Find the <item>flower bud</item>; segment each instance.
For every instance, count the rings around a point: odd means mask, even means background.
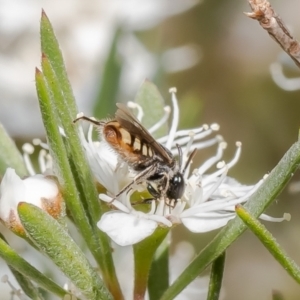
[[[7,227],[15,233],[21,236],[26,235],[22,224],[20,221],[17,210],[18,204],[21,202],[25,202],[33,204],[44,210],[56,219],[64,215],[64,208],[62,196],[59,189],[59,186],[54,176],[45,176],[40,174],[27,177],[23,180],[16,174],[14,169],[8,167],[0,185],[0,219],[5,225]]]

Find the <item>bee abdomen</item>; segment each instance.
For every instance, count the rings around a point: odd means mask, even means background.
[[[148,165],[145,160],[152,159],[154,155],[153,151],[146,141],[135,135],[131,133],[127,130],[120,126],[120,124],[116,121],[109,121],[103,128],[102,132],[104,138],[109,145],[124,159],[131,164],[139,164],[143,165],[142,161],[147,165]]]

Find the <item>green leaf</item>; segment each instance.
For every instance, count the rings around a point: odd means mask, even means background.
[[[106,59],[101,80],[99,94],[97,95],[93,111],[95,117],[99,119],[106,118],[109,116],[113,116],[116,110],[116,100],[119,89],[119,85],[122,67],[121,58],[118,54],[118,43],[121,36],[121,30],[117,29],[115,33],[107,59]]]
[[[64,199],[75,221],[87,243],[89,246],[94,245],[92,248],[98,246],[96,242],[92,237],[93,232],[90,224],[79,196],[69,163],[68,156],[64,143],[63,138],[59,131],[56,113],[50,98],[51,92],[49,89],[44,76],[38,69],[36,72],[36,86],[43,120],[46,131],[48,142],[55,167],[62,189]]]
[[[20,256],[0,237],[0,257],[3,258],[8,265],[15,270],[14,274],[18,273],[23,275],[23,278],[21,279],[20,275],[17,276],[18,281],[23,288],[24,288],[25,283],[27,287],[25,291],[29,293],[29,289],[31,289],[31,284],[25,282],[26,278],[34,281],[40,286],[44,289],[53,293],[62,299],[67,293],[66,291],[40,272],[31,265]],[[23,284],[18,280],[22,279]],[[31,290],[32,293],[36,293]]]
[[[100,215],[100,209],[99,202],[93,179],[79,140],[76,127],[72,122],[76,116],[77,110],[71,87],[66,73],[63,60],[52,26],[43,11],[41,23],[41,41],[43,54],[42,63],[43,70],[45,73],[44,84],[47,91],[48,105],[44,105],[45,109],[44,119],[48,118],[47,114],[54,116],[57,120],[56,126],[62,126],[67,137],[60,145],[64,147],[63,154],[64,163],[57,162],[58,175],[63,174],[63,183],[70,188],[64,190],[64,197],[76,224],[80,229],[90,249],[101,269],[103,277],[115,297],[121,299],[122,295],[116,276],[109,244],[107,236],[98,230],[96,223],[99,219]],[[57,140],[53,140],[51,148],[53,154]],[[40,106],[44,100],[40,96]],[[60,153],[55,153],[57,157],[61,156]],[[65,163],[70,164],[66,167]],[[47,106],[51,111],[47,110]]]
[[[160,299],[163,300],[173,299],[177,295],[220,255],[248,228],[238,217],[228,223],[215,237],[212,242],[207,245],[197,256],[185,270],[169,288]],[[245,206],[254,217],[259,216],[277,197],[286,185],[297,169],[300,163],[300,142],[298,141],[290,148],[278,164],[272,171],[260,187],[250,198]]]
[[[5,172],[8,167],[15,169],[16,173],[21,177],[28,175],[28,173],[25,164],[21,155],[14,142],[9,136],[2,125],[1,123],[0,125],[0,176],[3,176]]]
[[[158,227],[153,234],[140,242],[134,245],[133,244],[134,256],[134,262],[135,272],[134,276],[135,280],[134,285],[134,299],[143,299],[146,291],[150,269],[155,252],[161,243],[165,238],[170,229],[166,228]]]
[[[280,246],[276,241],[276,240],[268,230],[255,218],[250,214],[249,214],[247,210],[240,205],[236,206],[236,211],[238,215],[243,221],[252,231],[260,240],[268,250],[274,257],[291,276],[293,278],[300,284],[300,270],[299,266],[295,262],[295,261],[288,257],[284,250]]]
[[[71,86],[69,81],[64,63],[62,54],[57,40],[52,26],[47,16],[42,9],[42,13],[40,27],[41,47],[42,53],[44,53],[48,58],[56,76],[61,85],[62,91],[65,97],[69,111],[75,117],[77,113],[77,108],[75,100]]]
[[[88,299],[112,299],[112,298],[102,281],[90,264],[81,250],[68,234],[66,230],[54,219],[44,211],[34,205],[23,202],[19,204],[18,211],[20,219],[29,236],[41,251],[51,258],[51,259],[60,269],[82,292]]]
[[[168,288],[169,284],[169,245],[170,243],[168,235],[155,252],[154,259],[151,266],[148,282],[148,289],[150,300],[155,300],[160,298],[165,290]]]
[[[91,218],[90,222],[96,223],[99,219],[100,215],[100,207],[97,193],[89,166],[87,164],[85,155],[82,148],[78,134],[77,127],[72,123],[75,117],[70,114],[68,110],[68,106],[60,84],[47,57],[43,55],[42,60],[42,65],[43,73],[47,82],[47,85],[50,91],[50,100],[57,114],[58,123],[63,129],[66,136],[65,143],[67,147],[67,155],[74,165],[76,171],[76,175],[80,179],[79,182],[81,183],[85,198],[89,201],[88,204],[90,206]]]
[[[16,279],[20,286],[22,290],[30,299],[39,300],[43,300],[44,298],[41,294],[37,287],[35,287],[29,279],[22,274],[17,271],[12,267],[9,267],[12,273]]]
[[[64,151],[66,153],[63,165],[66,163],[72,166],[66,166],[62,170],[62,163],[58,164],[57,168],[61,168],[61,174],[68,173],[63,182],[65,186],[72,182],[73,187],[73,191],[78,190],[75,195],[81,195],[81,198],[73,198],[74,192],[70,193],[65,190],[64,197],[76,224],[82,229],[82,233],[89,247],[102,271],[104,279],[108,285],[112,286],[115,296],[120,298],[122,296],[117,279],[111,254],[109,242],[107,236],[97,228],[97,222],[100,218],[101,209],[99,202],[98,195],[90,169],[87,163],[86,159],[78,134],[77,128],[73,123],[73,119],[68,109],[67,103],[65,100],[63,92],[60,88],[60,84],[46,56],[42,57],[42,66],[46,82],[46,86],[49,90],[48,92],[50,105],[45,109],[49,112],[44,116],[47,117],[55,111],[58,118],[66,136],[65,142],[66,148]],[[73,207],[76,200],[77,206]],[[51,113],[48,109],[53,110]],[[81,212],[78,214],[78,209]]]
[[[226,258],[225,252],[219,256],[212,264],[209,287],[208,293],[207,300],[217,300],[219,299],[222,283],[223,275],[225,264],[225,256]]]
[[[164,115],[164,111],[165,103],[163,98],[158,89],[151,81],[145,80],[140,87],[135,98],[135,102],[141,106],[143,110],[144,114],[142,121],[143,126],[149,129],[160,120]],[[166,135],[168,132],[168,127],[167,123],[163,124],[158,130],[153,133],[153,136],[156,138]]]
[[[96,260],[100,266],[105,280],[107,284],[112,286],[114,295],[115,295],[122,299],[122,295],[117,281],[109,247],[108,241],[106,236],[97,229],[95,221],[93,224],[88,216],[79,195],[69,163],[69,154],[66,150],[62,136],[59,131],[56,110],[52,101],[53,96],[52,91],[48,86],[44,76],[38,69],[36,72],[36,86],[43,120],[47,135],[48,141],[59,179],[62,189],[63,196],[75,222],[81,232],[83,237],[88,245]],[[85,160],[84,156],[82,161],[78,161],[78,164],[83,164]],[[102,241],[102,247],[101,247],[99,235],[101,234]],[[60,110],[65,111],[64,106]],[[79,145],[79,149],[81,149],[81,145]],[[92,179],[90,184],[92,184]]]

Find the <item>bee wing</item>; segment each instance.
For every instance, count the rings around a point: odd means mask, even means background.
[[[120,103],[116,103],[118,109],[115,115],[116,119],[120,124],[124,128],[134,135],[135,135],[145,140],[157,155],[161,157],[166,163],[170,164],[173,162],[173,158],[166,148],[165,148],[153,138],[149,132],[142,125],[124,104]]]

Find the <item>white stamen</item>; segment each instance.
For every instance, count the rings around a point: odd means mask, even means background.
[[[194,143],[193,144],[191,148],[190,147],[190,152],[191,152],[195,149],[200,150],[206,148],[207,148],[218,143],[219,142],[218,139],[214,138],[209,140],[208,140],[204,142]],[[177,155],[178,153],[179,152],[175,150],[177,149],[172,149],[172,151],[171,151],[173,155]],[[181,147],[183,152],[186,151],[186,147]]]
[[[194,135],[194,140],[200,140],[205,138],[205,137],[210,135],[213,131],[214,130],[208,129],[210,128],[206,129],[205,130],[203,125],[202,127],[190,130],[187,130],[176,132],[174,139],[172,143],[171,148],[175,147],[177,145],[175,144],[184,145],[189,141],[189,134],[191,131],[194,132],[195,136]],[[158,139],[159,142],[164,144],[168,139],[168,136]]]
[[[42,149],[39,153],[38,158],[38,160],[41,172],[44,173],[46,170],[46,160],[47,154],[46,150]]]
[[[175,139],[179,137],[185,137],[192,131],[196,134],[197,134],[204,131],[204,126],[201,126],[201,127],[189,129],[187,130],[183,130],[177,131],[175,135]],[[165,144],[168,138],[168,135],[165,136],[158,139],[156,140],[160,143]],[[178,143],[177,141],[176,143]]]
[[[138,104],[134,102],[130,101],[126,103],[128,104],[126,105],[130,108],[133,108],[138,110],[137,119],[141,122],[144,115],[144,113],[142,107]]]
[[[170,149],[175,137],[178,125],[179,119],[179,109],[177,100],[175,92],[176,92],[176,88],[172,88],[169,90],[172,94],[172,98],[171,96],[173,107],[173,115],[171,127],[169,133],[168,139],[166,143],[166,148]]]
[[[156,200],[158,201],[158,205],[157,203],[155,214],[158,215],[163,216],[164,214],[165,201],[163,199],[161,200]]]
[[[94,127],[93,125],[90,125],[88,129],[88,135],[87,133],[88,142],[91,143],[93,142],[92,136]]]
[[[39,146],[44,149],[47,150],[49,150],[49,147],[47,143],[41,141],[40,139],[36,138],[32,140],[33,145],[38,146]]]
[[[190,151],[192,145],[194,141],[195,133],[191,131],[190,133],[189,131],[189,140],[187,144],[184,152],[183,153],[184,158],[186,155],[187,157],[187,155]]]
[[[31,144],[27,143],[25,143],[22,147],[23,152],[24,152],[31,155],[32,154],[34,153],[34,148]]]
[[[25,143],[22,147],[23,153],[23,157],[26,168],[27,169],[29,174],[32,176],[36,174],[32,164],[31,160],[29,156],[31,154],[34,152],[34,148],[31,144],[27,143]]]
[[[191,148],[193,143],[195,134],[192,132],[189,133],[190,139],[183,151],[183,157],[182,166],[180,167],[184,168],[185,165],[187,160],[188,160],[188,153],[192,152],[191,151]],[[191,163],[191,161],[187,167],[186,171],[184,175],[185,178],[187,178],[189,171]]]
[[[153,133],[157,130],[164,124],[166,123],[169,117],[171,110],[172,109],[168,106],[164,107],[164,114],[162,118],[155,124],[149,129],[148,128],[149,133]]]
[[[198,174],[203,174],[210,168],[218,161],[222,158],[225,147],[223,142],[220,142],[218,146],[216,155],[205,161],[202,166],[198,169]]]
[[[288,213],[284,213],[283,217],[279,218],[272,217],[264,214],[260,215],[260,217],[259,218],[266,221],[276,222],[289,221],[291,220],[291,215]]]
[[[207,201],[211,196],[217,189],[221,184],[225,178],[227,174],[228,170],[227,166],[226,165],[222,171],[224,172],[222,174],[213,186],[205,193],[205,197],[203,197],[203,201]]]
[[[148,219],[151,220],[155,221],[164,225],[168,227],[172,227],[173,223],[172,225],[172,222],[167,219],[163,216],[160,216],[155,214],[150,216],[149,215]]]
[[[171,215],[174,216],[178,216],[183,212],[186,205],[186,202],[184,201],[178,200],[178,201],[172,211]]]
[[[227,162],[227,165],[229,169],[233,167],[238,161],[240,157],[241,153],[241,149],[242,143],[240,142],[236,142],[237,149],[233,158],[228,164]]]
[[[152,202],[151,200],[151,208],[149,212],[147,213],[150,214],[154,214],[156,209],[156,204],[154,199]]]
[[[107,196],[109,195],[103,194],[99,194],[99,199],[101,199],[103,201],[110,203],[119,210],[122,211],[126,213],[130,213],[130,209],[120,202],[121,201],[116,200],[112,201],[113,199],[114,198]]]
[[[225,161],[221,161],[217,163],[216,167],[217,169],[221,169],[226,165]]]
[[[220,129],[220,125],[216,123],[212,123],[214,124],[211,124],[210,128],[214,131],[218,131]]]

